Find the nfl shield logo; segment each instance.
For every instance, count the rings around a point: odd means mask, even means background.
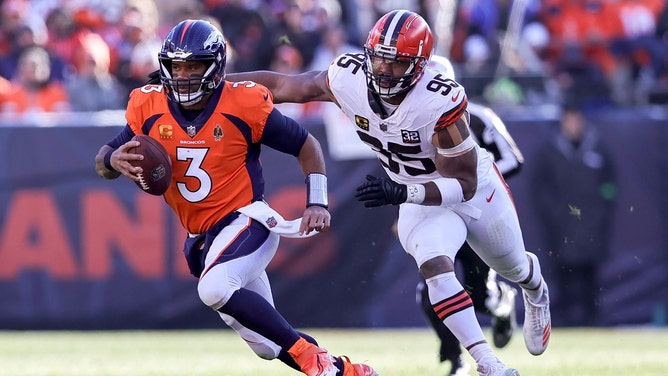
[[[192,125],[191,125],[187,127],[187,133],[190,137],[194,137],[196,134],[196,127]]]
[[[385,132],[387,131],[387,127],[388,127],[386,123],[380,123],[380,124],[379,128],[380,126],[381,131]]]
[[[271,228],[275,227],[277,224],[277,220],[272,216],[273,217],[269,217],[266,221],[268,227]]]

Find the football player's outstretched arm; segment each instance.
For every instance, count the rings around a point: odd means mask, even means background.
[[[307,176],[312,173],[326,174],[326,169],[324,155],[320,144],[315,137],[309,134],[304,143],[297,158],[297,160],[305,176]]]
[[[324,157],[321,146],[315,137],[309,134],[298,155],[297,160],[301,167],[307,182],[307,206],[302,217],[302,221],[299,229],[300,234],[307,234],[314,230],[319,231],[325,231],[329,229],[331,220],[331,216],[328,210],[327,183]]]
[[[292,102],[297,103],[302,103],[314,101],[333,101],[330,90],[328,89],[326,81],[327,77],[327,71],[311,71],[299,74],[289,75],[265,70],[263,71],[257,71],[227,74],[225,79],[232,82],[251,81],[261,84],[266,87],[271,91],[274,98],[274,103]]]

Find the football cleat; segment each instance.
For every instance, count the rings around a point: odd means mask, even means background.
[[[500,298],[497,307],[492,313],[492,338],[495,347],[502,348],[506,346],[512,337],[516,321],[515,298],[518,291],[506,283],[498,281],[498,287],[500,291]]]
[[[520,376],[520,373],[515,369],[506,367],[499,359],[494,356],[487,356],[482,358],[477,367],[477,371],[480,376]]]
[[[471,368],[469,364],[465,360],[462,355],[461,355],[451,360],[452,366],[450,372],[447,376],[469,376]]]
[[[326,350],[308,342],[304,338],[300,338],[288,351],[289,354],[299,366],[303,373],[309,376],[336,376],[339,370],[334,364],[335,360]]]
[[[342,356],[338,359],[340,359],[344,367],[343,372],[341,376],[378,376],[378,373],[371,367],[365,364],[358,363],[352,364],[347,356]]]
[[[551,328],[551,323],[549,301],[549,293],[546,285],[544,285],[543,295],[538,303],[531,302],[525,292],[523,291],[524,304],[525,308],[525,315],[523,329],[525,344],[529,352],[533,355],[541,355],[546,349],[550,340]]]

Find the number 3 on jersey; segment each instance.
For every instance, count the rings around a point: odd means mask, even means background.
[[[181,195],[189,202],[199,202],[203,200],[211,193],[212,185],[212,180],[208,173],[201,167],[209,148],[197,148],[177,147],[176,152],[176,159],[179,161],[189,161],[187,169],[183,176],[196,179],[200,182],[199,187],[194,191],[189,190],[185,182],[177,182],[176,184]]]

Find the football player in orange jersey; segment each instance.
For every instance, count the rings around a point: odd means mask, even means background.
[[[309,376],[372,376],[378,374],[365,364],[352,364],[347,357],[333,357],[311,337],[294,329],[274,307],[270,286],[265,269],[276,252],[280,236],[308,236],[328,229],[330,225],[324,158],[319,142],[296,122],[274,108],[271,93],[264,87],[250,83],[237,84],[225,81],[226,43],[221,32],[209,22],[198,20],[185,20],[176,25],[167,35],[159,55],[161,84],[142,86],[131,93],[126,113],[127,125],[114,139],[101,147],[95,158],[97,173],[108,180],[123,175],[137,182],[141,168],[131,166],[130,161],[142,159],[142,155],[127,153],[139,143],[130,139],[136,134],[146,134],[159,141],[169,154],[172,164],[172,180],[163,198],[177,215],[188,234],[183,248],[191,273],[199,278],[198,291],[200,299],[219,314],[225,323],[237,332],[259,357],[266,359],[278,359]],[[306,178],[307,202],[301,221],[286,221],[263,201],[264,184],[259,156],[262,144],[295,156]]]
[[[538,258],[525,250],[520,224],[509,187],[498,172],[491,154],[479,146],[471,136],[467,97],[464,88],[439,69],[428,68],[434,41],[429,26],[421,16],[408,10],[394,10],[381,17],[370,31],[362,53],[345,53],[335,58],[327,70],[288,75],[268,71],[243,73],[233,76],[233,80],[248,80],[260,83],[271,89],[277,102],[333,101],[352,120],[357,134],[377,155],[388,177],[369,176],[357,189],[355,197],[367,207],[399,205],[397,228],[401,245],[414,259],[428,287],[429,300],[434,311],[474,359],[480,376],[518,376],[519,372],[503,363],[494,353],[477,321],[471,299],[455,276],[453,259],[465,240],[485,262],[500,275],[521,287],[525,310],[523,330],[526,347],[531,354],[540,355],[547,349],[551,331],[548,287],[543,279]]]

